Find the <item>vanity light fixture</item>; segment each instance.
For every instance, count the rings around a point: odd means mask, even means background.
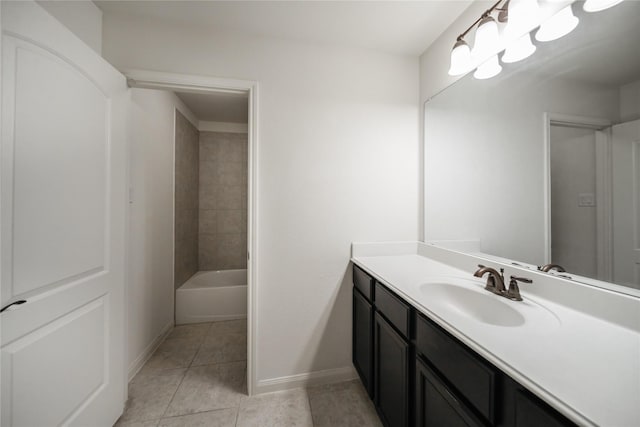
[[[503,70],[499,63],[497,54],[492,56],[481,64],[474,73],[474,77],[477,79],[488,79],[493,77],[499,74]]]
[[[515,40],[508,46],[503,55],[501,59],[503,63],[514,63],[524,59],[532,55],[536,50],[536,46],[532,44],[531,38],[529,33],[526,33]]]
[[[572,4],[567,5],[540,25],[540,11],[538,0],[499,0],[487,10],[465,31],[457,37],[456,42],[452,50],[450,66],[448,74],[454,76],[465,74],[477,67],[473,77],[480,79],[487,79],[495,76],[502,71],[497,55],[506,44],[506,49],[501,58],[502,63],[513,63],[527,58],[536,51],[536,46],[532,43],[530,32],[539,24],[539,28],[535,35],[536,40],[542,42],[552,41],[570,33],[577,27],[579,20],[573,13]],[[606,9],[622,2],[624,0],[585,0],[584,9],[589,12],[594,12]],[[464,38],[476,27],[474,46],[471,50]],[[501,38],[496,20],[491,16],[494,12],[498,12],[498,22],[507,23]]]
[[[507,3],[507,12],[505,18],[507,18],[507,25],[504,30],[505,36],[512,40],[509,44],[501,59],[505,63],[513,63],[524,59],[532,55],[537,50],[531,41],[531,37],[529,31],[536,26],[539,18],[539,8],[537,0],[509,0]]]
[[[583,7],[585,11],[590,12],[596,12],[604,10],[614,6],[622,2],[624,0],[586,0]]]
[[[496,21],[489,15],[495,10],[506,11],[506,9],[498,9],[498,5],[505,0],[499,0],[481,16],[468,28],[461,34],[457,38],[451,53],[451,60],[448,74],[454,76],[465,74],[475,68],[478,61],[484,59],[492,53],[491,49],[497,49],[496,45],[499,41],[499,35]],[[464,37],[479,24],[474,43],[473,52],[469,47]]]
[[[497,54],[492,54],[498,50],[500,39],[498,27],[495,19],[489,16],[484,16],[481,20],[475,34],[475,40],[473,49],[471,53],[474,60],[478,61],[485,60],[474,73],[474,77],[478,79],[487,79],[495,76],[501,72],[502,68],[499,63]]]
[[[506,20],[507,24],[505,28],[505,34],[515,38],[527,33],[538,24],[539,16],[540,12],[537,0],[510,0],[505,4],[506,8],[506,13],[501,14],[502,18]]]
[[[579,22],[579,20],[573,13],[571,4],[562,9],[541,25],[535,36],[536,40],[543,42],[551,41],[562,37],[568,34],[576,28]]]
[[[454,76],[465,74],[473,69],[473,63],[471,55],[471,51],[467,43],[460,38],[456,43],[451,53],[451,64],[448,73],[449,75]]]
[[[477,61],[485,59],[491,54],[496,52],[499,45],[500,39],[498,27],[495,19],[487,15],[482,18],[475,33],[475,39],[471,57]]]

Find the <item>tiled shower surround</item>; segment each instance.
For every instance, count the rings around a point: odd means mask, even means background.
[[[178,288],[190,277],[198,271],[198,215],[199,199],[198,195],[199,175],[199,134],[197,129],[188,121],[186,117],[176,110],[175,133],[175,234],[175,244],[174,261],[175,265],[174,282],[174,287]]]
[[[175,174],[175,289],[180,286],[197,271],[237,269],[245,269],[247,265],[247,156],[248,142],[246,133],[199,132],[182,114],[176,111]]]
[[[247,265],[246,255],[247,249],[247,133],[227,133],[202,131],[200,135],[199,178],[199,230],[198,234],[199,250],[199,270],[207,270],[245,269]]]

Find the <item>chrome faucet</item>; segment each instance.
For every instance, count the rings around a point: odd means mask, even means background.
[[[478,265],[478,270],[474,274],[475,278],[476,277],[482,278],[487,272],[489,274],[485,288],[485,290],[489,291],[498,295],[502,295],[505,293],[504,276],[504,269],[501,268],[499,274],[495,269],[482,265]]]
[[[495,269],[482,265],[478,265],[478,270],[474,272],[474,277],[483,277],[485,274],[489,274],[485,288],[487,290],[497,295],[516,301],[522,301],[522,299],[517,282],[532,283],[531,279],[510,275],[509,289],[505,289],[504,274],[504,270],[502,267],[499,273]]]
[[[544,272],[548,272],[553,269],[554,269],[559,272],[566,272],[566,270],[561,266],[557,264],[550,264],[552,263],[542,266],[538,266],[538,270]]]

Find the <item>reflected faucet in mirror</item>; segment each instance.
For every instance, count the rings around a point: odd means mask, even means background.
[[[542,266],[538,266],[538,270],[544,272],[548,272],[551,270],[556,270],[556,271],[561,273],[566,271],[563,267],[557,264],[550,264],[552,263]]]

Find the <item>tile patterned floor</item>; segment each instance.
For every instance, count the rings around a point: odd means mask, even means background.
[[[377,427],[381,425],[374,408],[359,380],[270,393],[251,397],[246,396],[246,320],[177,326],[129,384],[129,400],[126,408],[116,427],[367,427]]]

